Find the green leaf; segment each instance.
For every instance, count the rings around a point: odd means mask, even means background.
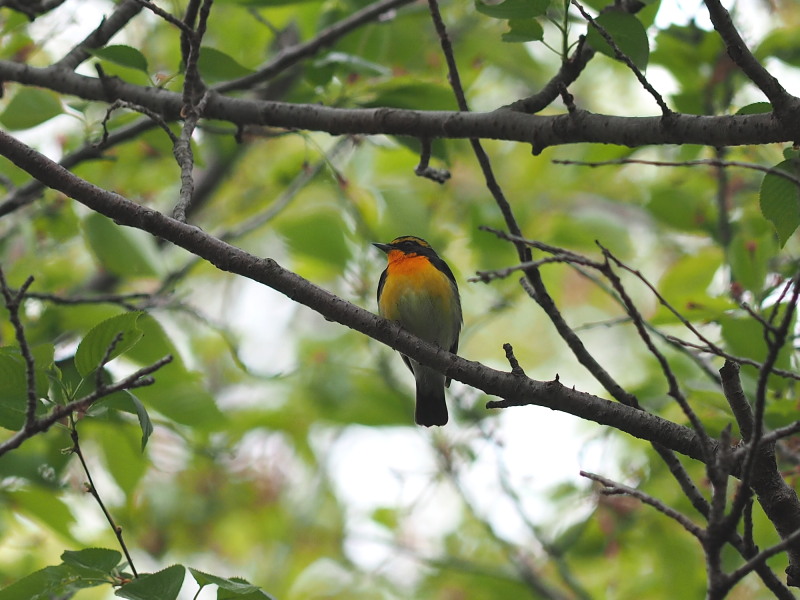
[[[118,334],[123,334],[109,355],[108,360],[113,359],[129,349],[141,339],[143,333],[137,326],[137,321],[142,314],[141,310],[136,312],[124,313],[103,321],[90,330],[78,346],[75,356],[75,364],[78,371],[84,378],[99,367],[111,344]]]
[[[115,550],[100,548],[88,548],[77,551],[65,551],[61,556],[62,561],[88,576],[99,576],[110,575],[118,565],[121,559],[121,553]]]
[[[174,565],[155,573],[143,575],[118,589],[115,593],[117,596],[131,600],[175,600],[180,592],[185,576],[185,567],[181,565]]]
[[[106,465],[111,476],[125,494],[127,498],[131,498],[146,471],[148,465],[146,457],[142,455],[140,441],[132,424],[115,422],[109,423],[94,421],[90,430],[92,437],[98,442],[105,460]]]
[[[24,361],[21,356],[15,356],[8,351],[0,353],[0,426],[12,430],[18,430],[24,425],[27,406],[27,381]],[[13,350],[11,349],[0,349],[1,350]]]
[[[550,0],[505,0],[500,3],[486,3],[481,0],[475,0],[475,7],[478,12],[487,16],[499,19],[527,19],[544,15],[550,4]]]
[[[140,51],[130,46],[124,45],[112,45],[88,51],[96,57],[113,63],[125,67],[148,73],[148,65],[147,60]]]
[[[332,52],[313,62],[313,68],[323,68],[333,66],[339,66],[344,67],[349,71],[369,76],[390,76],[393,71],[383,65],[365,59],[356,55],[340,52]]]
[[[776,29],[768,33],[754,51],[756,58],[762,61],[770,57],[774,57],[788,64],[796,67],[800,67],[800,42],[795,28],[783,28],[781,29]]]
[[[371,87],[374,96],[368,101],[360,103],[364,107],[386,107],[416,109],[423,106],[428,110],[454,110],[457,105],[451,89],[447,86],[435,83],[420,81],[407,77],[396,77],[389,81],[380,83]]]
[[[738,115],[745,115],[758,114],[769,113],[773,111],[771,103],[767,102],[755,102],[742,107],[735,113]]]
[[[760,192],[760,206],[762,214],[774,227],[778,235],[780,246],[782,248],[800,224],[800,186],[784,177],[771,173],[767,173],[762,181]],[[774,168],[792,175],[796,178],[800,178],[800,160],[790,159],[777,164]]]
[[[144,406],[137,396],[127,391],[126,394],[130,399],[136,411],[137,416],[142,434],[141,441],[141,451],[143,452],[149,439],[149,438],[153,431],[153,426],[145,407]]]
[[[663,275],[657,287],[670,305],[686,318],[692,321],[716,319],[726,311],[737,306],[727,297],[713,297],[709,295],[708,290],[714,276],[722,264],[723,256],[717,247],[710,247],[678,259]],[[654,324],[674,323],[678,319],[665,307],[660,305],[650,322]]]
[[[152,236],[140,230],[117,225],[110,219],[93,211],[83,222],[86,237],[92,250],[104,267],[113,273],[127,279],[133,276],[158,276],[162,271],[160,258]]]
[[[509,27],[509,31],[503,34],[501,38],[503,42],[521,42],[538,41],[543,39],[544,31],[542,26],[536,19],[512,19],[508,21]]]
[[[180,424],[211,430],[217,430],[225,426],[226,417],[217,406],[212,395],[207,390],[200,374],[192,372],[184,371],[179,376],[173,371],[173,376],[167,376],[171,365],[167,365],[157,373],[158,385],[139,388],[137,394],[141,400],[164,416]]]
[[[107,584],[95,578],[83,579],[68,565],[61,564],[57,566],[48,566],[25,577],[0,590],[0,600],[51,600],[57,597],[72,597],[74,593],[83,588],[94,587]]]
[[[74,540],[69,528],[75,523],[75,518],[65,503],[56,496],[49,490],[36,486],[31,486],[26,488],[5,493],[11,499],[15,511],[39,522],[61,535],[66,539]]]
[[[765,360],[768,350],[761,323],[749,316],[742,316],[726,315],[720,320],[722,336],[731,354],[749,358],[761,362]],[[792,352],[791,335],[788,340],[779,351],[775,366],[781,369],[790,369]],[[786,311],[785,305],[780,305],[775,323],[779,324]],[[773,307],[768,307],[764,311],[769,315]],[[752,368],[745,364],[743,368]],[[778,378],[772,380],[777,383]],[[791,324],[789,330],[793,331]]]
[[[350,251],[344,235],[345,227],[341,220],[341,215],[332,211],[322,210],[317,210],[283,222],[279,225],[279,229],[294,253],[307,256],[337,269],[343,268],[350,257]]]
[[[641,22],[634,16],[628,13],[608,12],[600,15],[595,19],[595,23],[606,31],[611,37],[620,51],[624,54],[642,71],[646,69],[649,58],[649,44],[647,34]],[[587,41],[595,50],[616,59],[616,53],[595,27],[589,24],[587,32]]]
[[[0,347],[0,427],[16,430],[22,427],[27,409],[28,392],[27,387],[27,369],[25,361],[18,347]],[[37,400],[37,415],[43,407],[39,399],[47,396],[49,389],[49,376],[54,370],[53,362],[54,348],[53,344],[38,344],[30,349],[34,362],[34,377]]]
[[[110,400],[105,398],[101,401],[100,405],[110,408],[123,411],[137,416],[142,435],[141,440],[141,450],[143,453],[150,436],[153,431],[153,426],[147,410],[139,398],[134,394],[127,390],[122,390],[120,393],[109,396]],[[141,320],[136,324],[141,326]]]
[[[242,591],[246,588],[236,589],[232,589],[229,587],[224,587],[220,586],[217,593],[217,600],[275,600],[272,596],[268,594],[260,588],[256,588],[251,591]],[[249,582],[242,578],[234,577],[227,580],[233,584],[238,584],[244,586],[250,586]]]
[[[646,205],[647,210],[656,218],[671,227],[690,232],[707,231],[711,228],[716,226],[716,218],[713,205],[691,180],[676,181],[668,178],[663,184],[651,186],[651,196]]]
[[[157,385],[138,388],[135,396],[150,410],[155,410],[162,415],[181,424],[215,430],[225,426],[225,416],[218,408],[213,397],[206,388],[201,375],[186,368],[177,349],[157,319],[145,313],[136,324],[144,333],[140,342],[128,352],[128,356],[140,364],[148,364],[167,355],[173,355],[173,361],[159,369],[155,374]]]
[[[728,250],[730,263],[733,279],[759,297],[763,290],[769,269],[770,262],[775,256],[778,250],[774,235],[770,232],[765,235],[756,236],[739,233],[732,240]]]
[[[251,584],[245,580],[240,578],[225,578],[189,568],[190,572],[201,588],[210,585],[216,585],[219,589],[217,598],[240,598],[245,595],[260,594],[252,596],[254,598],[270,598],[270,596],[263,592],[258,586]],[[223,590],[228,594],[222,594]]]
[[[252,74],[253,70],[244,67],[233,58],[227,54],[214,48],[208,47],[202,47],[198,61],[198,68],[204,80],[213,83],[234,79]]]
[[[59,96],[50,91],[36,88],[25,88],[20,90],[13,96],[0,117],[0,123],[10,130],[22,130],[31,128],[45,122],[54,117],[63,113],[63,108]]]

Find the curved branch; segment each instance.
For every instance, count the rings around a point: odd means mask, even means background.
[[[744,73],[764,94],[773,106],[776,113],[782,117],[790,117],[797,109],[799,100],[787,92],[776,78],[769,73],[757,60],[749,50],[732,21],[730,14],[723,6],[719,0],[704,0],[713,25],[726,45],[729,56]]]
[[[238,274],[273,288],[298,303],[307,306],[327,319],[350,327],[456,379],[505,400],[491,403],[491,407],[514,406],[534,404],[565,412],[619,429],[639,438],[654,441],[692,458],[703,459],[702,443],[691,429],[625,405],[565,387],[556,381],[542,382],[499,371],[454,355],[407,332],[394,323],[346,301],[283,268],[270,258],[259,258],[214,237],[198,228],[168,217],[148,207],[139,205],[115,193],[107,191],[79,178],[56,163],[5,133],[0,131],[0,153],[18,166],[50,187],[59,191],[122,225],[138,228],[169,241],[203,258],[222,270]]]
[[[226,121],[240,126],[256,125],[327,132],[333,134],[384,134],[428,138],[475,138],[517,141],[531,144],[537,153],[549,146],[585,142],[636,146],[656,144],[694,144],[715,146],[793,142],[793,133],[772,114],[718,116],[674,115],[667,124],[662,117],[622,117],[596,114],[582,110],[555,116],[529,115],[507,109],[481,113],[409,110],[389,108],[361,109],[334,108],[310,104],[300,104],[231,98],[211,93],[204,117]],[[182,94],[157,88],[134,85],[113,77],[101,79],[81,75],[53,67],[37,68],[9,61],[0,61],[0,80],[38,86],[90,100],[109,102],[124,100],[147,108],[169,120],[178,119],[183,105]]]
[[[397,324],[341,299],[282,267],[270,258],[259,258],[226,243],[192,226],[168,217],[148,207],[139,205],[115,193],[107,191],[79,178],[56,163],[0,130],[0,154],[44,183],[122,225],[138,228],[171,242],[208,261],[219,269],[241,275],[275,289],[296,302],[310,308],[329,320],[345,325],[395,349],[412,358],[453,378],[504,400],[487,403],[487,409],[532,404],[557,410],[612,427],[635,437],[647,440],[698,460],[717,453],[721,447],[718,441],[712,439],[706,448],[692,429],[626,405],[565,387],[557,381],[535,381],[510,372],[502,372],[452,354],[405,331]],[[762,446],[751,483],[766,513],[784,539],[800,528],[800,502],[794,492],[782,479],[770,448]],[[800,550],[796,541],[789,548],[790,557]],[[790,586],[798,583],[790,572]]]

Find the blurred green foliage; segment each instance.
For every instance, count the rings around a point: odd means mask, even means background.
[[[454,384],[449,396],[454,422],[441,432],[418,431],[412,424],[413,381],[393,352],[265,291],[48,190],[31,205],[0,218],[0,264],[13,288],[33,274],[32,292],[53,295],[25,302],[22,318],[35,360],[40,413],[171,354],[173,361],[156,372],[154,385],[112,395],[75,419],[99,491],[145,576],[133,581],[113,532],[86,491],[66,420],[0,458],[0,600],[74,593],[77,599],[176,597],[180,589],[204,588],[198,598],[468,599],[542,597],[650,599],[703,597],[705,586],[702,550],[678,525],[632,499],[600,496],[574,472],[564,472],[547,493],[525,487],[556,457],[582,451],[603,455],[602,468],[699,520],[662,462],[646,445],[602,430],[552,431],[550,440],[537,440],[514,425],[548,415],[523,408],[487,413],[482,393]],[[479,227],[504,225],[466,140],[434,143],[432,164],[453,174],[445,186],[415,176],[417,141],[379,136],[338,141],[325,134],[250,128],[237,133],[229,124],[202,122],[195,139],[196,186],[210,188],[194,208],[191,222],[255,254],[269,257],[353,303],[372,309],[383,258],[369,243],[408,234],[424,237],[448,260],[459,279],[465,316],[460,355],[506,369],[502,344],[508,341],[528,374],[604,394],[574,360],[543,314],[511,276],[488,285],[468,281],[474,272],[515,265],[511,246]],[[796,269],[797,187],[783,177],[747,169],[728,169],[725,182],[713,166],[662,168],[642,165],[596,168],[552,164],[554,159],[595,161],[646,158],[681,161],[716,157],[703,147],[640,149],[590,145],[550,148],[534,158],[526,147],[486,140],[495,173],[526,236],[598,258],[597,241],[658,288],[663,304],[631,274],[622,274],[630,294],[652,326],[695,343],[674,311],[732,354],[761,362],[767,352],[762,327],[739,303],[766,320],[785,313],[776,299]],[[441,50],[425,6],[415,3],[360,28],[291,70],[277,100],[343,106],[455,110]],[[560,66],[562,48],[572,48],[587,26],[561,2],[507,0],[500,5],[480,1],[442,6],[470,104],[489,110],[536,92]],[[656,22],[657,0],[637,16],[608,12],[598,22],[648,75],[660,68],[674,110],[696,114],[733,114],[761,99],[730,64],[718,35],[674,14]],[[596,275],[562,265],[546,265],[542,274],[554,300],[600,362],[652,411],[683,423],[658,365],[641,343],[614,294]],[[365,5],[356,1],[231,0],[214,3],[199,67],[209,85],[248,75],[277,55],[276,34],[292,29],[304,41]],[[46,133],[49,152],[67,154],[136,122],[137,114],[18,85],[8,85],[0,106],[0,124],[9,129]],[[73,168],[80,178],[169,214],[178,196],[180,177],[167,133],[155,127]],[[176,28],[150,15],[127,29],[124,43],[95,50],[90,63],[133,83],[181,90],[180,40]],[[621,64],[597,56],[570,90],[580,109],[650,115],[649,99]],[[0,320],[0,425],[11,433],[23,424],[26,396],[24,361],[4,308]],[[0,58],[48,65],[64,51],[47,39],[54,20],[39,26],[6,7],[0,9]],[[678,348],[659,341],[698,414],[715,434],[733,420],[719,392],[702,367]],[[772,17],[777,27],[757,44],[756,55],[797,69],[800,38],[777,25],[800,20],[797,7],[786,2]],[[770,428],[796,419],[795,381],[771,377],[766,419]],[[796,170],[781,147],[731,148],[725,158]],[[386,440],[380,452],[353,457],[345,451],[373,430]],[[19,170],[0,158],[0,183],[10,190],[27,182]],[[756,542],[763,548],[777,540],[769,522],[756,510]],[[119,302],[59,303],[56,298],[140,294]],[[495,452],[510,471],[511,483],[489,474]],[[531,454],[511,457],[503,442],[522,437]],[[770,597],[752,576],[741,585],[750,598]],[[797,368],[792,344],[781,350],[778,368]],[[588,42],[613,58],[610,46],[591,29]],[[704,483],[702,466],[686,459],[689,473]],[[742,370],[747,393],[755,388],[754,370]],[[786,564],[781,554],[769,562],[779,572]],[[118,332],[123,334],[110,356],[105,353]],[[161,3],[179,14],[184,2]]]

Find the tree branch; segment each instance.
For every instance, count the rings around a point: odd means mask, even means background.
[[[540,382],[499,371],[459,357],[414,336],[397,325],[335,296],[297,275],[282,268],[272,259],[255,257],[208,234],[197,228],[168,217],[148,207],[134,203],[115,193],[101,189],[79,178],[44,156],[0,131],[0,153],[44,183],[123,225],[139,228],[173,243],[212,263],[219,269],[238,274],[273,288],[295,301],[310,308],[329,320],[346,325],[456,379],[505,400],[488,404],[494,408],[535,404],[562,411],[617,428],[637,437],[654,441],[693,458],[702,459],[701,443],[692,430],[653,415],[588,394],[567,388],[557,382]]]
[[[715,29],[726,44],[728,54],[751,81],[763,92],[770,102],[779,118],[786,120],[786,126],[795,122],[791,115],[796,114],[800,100],[787,92],[776,78],[769,73],[756,59],[747,47],[733,23],[730,15],[719,0],[704,0],[713,25]],[[796,131],[796,124],[790,128]]]
[[[227,121],[237,126],[256,125],[327,132],[333,134],[386,134],[424,138],[474,138],[518,141],[532,144],[537,153],[549,146],[583,142],[637,146],[655,144],[692,144],[723,146],[794,141],[794,135],[773,114],[718,116],[674,115],[666,123],[662,117],[623,117],[595,114],[580,109],[570,114],[552,116],[528,115],[506,109],[483,113],[471,113],[448,111],[423,111],[388,108],[352,109],[224,97],[211,93],[204,118]],[[102,80],[51,67],[38,68],[10,61],[0,61],[0,79],[41,87],[91,100],[110,102],[119,99],[149,108],[168,121],[178,119],[183,106],[182,95],[159,88],[137,86],[110,76]]]

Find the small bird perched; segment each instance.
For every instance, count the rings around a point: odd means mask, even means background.
[[[405,329],[418,337],[455,353],[457,349],[462,317],[458,288],[452,271],[424,239],[412,236],[403,236],[395,239],[389,244],[376,243],[372,244],[387,254],[388,265],[381,275],[377,292],[379,311],[383,317],[397,322]],[[414,375],[416,382],[416,401],[415,420],[417,424],[425,426],[444,425],[448,420],[444,389],[451,382],[444,375],[403,355],[404,361]]]

